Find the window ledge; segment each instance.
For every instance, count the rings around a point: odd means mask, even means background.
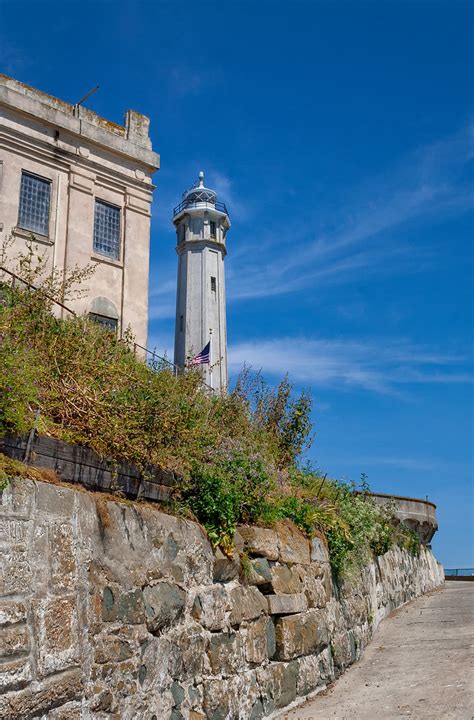
[[[115,260],[104,255],[97,254],[92,252],[91,259],[94,263],[95,262],[108,264],[114,267],[121,268],[123,269],[123,261],[119,260]]]
[[[49,246],[53,246],[54,242],[51,238],[34,232],[34,231],[24,229],[19,227],[15,227],[12,232],[13,236],[20,237]]]

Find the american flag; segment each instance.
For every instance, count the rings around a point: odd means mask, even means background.
[[[194,365],[209,364],[210,358],[210,340],[202,351],[195,356],[189,361],[188,365]]]

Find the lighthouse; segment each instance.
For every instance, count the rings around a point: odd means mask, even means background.
[[[176,230],[178,263],[174,363],[181,368],[196,364],[202,368],[204,382],[217,393],[226,392],[228,383],[224,261],[226,254],[226,235],[231,223],[225,205],[217,199],[217,193],[204,185],[204,173],[200,171],[198,182],[183,194],[181,203],[174,209],[172,221]]]

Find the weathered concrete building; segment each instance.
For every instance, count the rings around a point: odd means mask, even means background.
[[[93,318],[121,334],[130,325],[138,344],[146,345],[148,316],[148,286],[151,202],[153,189],[152,176],[159,167],[159,156],[152,151],[148,117],[131,110],[127,110],[124,127],[109,121],[80,105],[72,105],[50,96],[4,75],[0,75],[0,243],[10,236],[14,239],[13,254],[18,254],[33,233],[38,246],[46,251],[48,262],[59,269],[96,262],[96,271],[88,283],[88,295],[70,303],[75,312],[90,313]]]
[[[177,236],[178,267],[175,336],[175,364],[183,368],[190,360],[208,346],[209,358],[202,364],[204,381],[217,392],[226,391],[228,383],[224,259],[226,255],[226,235],[231,223],[224,203],[217,200],[216,192],[204,186],[204,173],[200,172],[198,183],[183,194],[182,202],[174,209],[173,220]]]

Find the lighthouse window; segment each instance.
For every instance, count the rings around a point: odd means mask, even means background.
[[[210,221],[210,237],[212,238],[216,238],[216,222],[214,221]]]
[[[212,292],[216,292],[216,277],[211,277],[211,290]]]
[[[184,319],[183,315],[180,315],[179,322],[179,328],[180,332],[182,332],[184,328]]]

